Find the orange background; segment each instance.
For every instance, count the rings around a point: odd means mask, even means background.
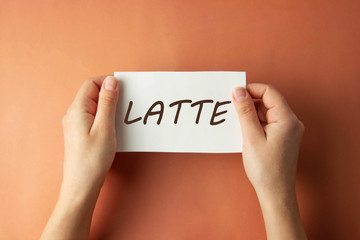
[[[120,71],[163,70],[236,70],[247,71],[247,82],[261,82],[274,84],[285,96],[306,127],[299,163],[297,183],[298,197],[305,229],[310,239],[360,239],[360,172],[359,124],[360,30],[360,1],[288,1],[282,0],[260,1],[173,0],[73,1],[8,1],[0,1],[0,162],[0,239],[38,239],[57,200],[62,174],[63,146],[61,119],[83,81],[89,77]],[[111,239],[119,237],[126,239],[265,239],[264,225],[256,196],[244,172],[240,154],[190,154],[132,153],[118,155],[108,176],[95,211],[92,233],[92,239]]]

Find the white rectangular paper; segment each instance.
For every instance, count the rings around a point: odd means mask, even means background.
[[[223,103],[232,100],[232,89],[238,86],[246,87],[246,72],[221,71],[210,71],[206,72],[115,72],[114,76],[120,81],[121,87],[116,119],[117,139],[117,152],[180,152],[221,153],[242,152],[242,136],[240,124],[233,103]],[[204,99],[213,101],[213,103],[204,103],[197,125],[196,121],[200,105],[190,105]],[[182,102],[176,125],[174,121],[179,105],[168,106],[172,103],[184,99],[192,101],[183,103]],[[217,102],[224,104],[218,106],[216,113],[226,112],[214,117],[212,122],[216,123],[224,119],[224,121],[215,125],[210,124],[214,112],[214,108]],[[163,112],[161,122],[157,124],[160,113],[155,113],[161,109],[161,105],[158,101],[163,102]],[[149,114],[144,125],[145,116],[151,106],[157,102],[156,106],[149,112],[154,112],[154,116]],[[125,124],[125,118],[130,122],[138,117],[142,119],[130,124]],[[129,104],[132,100],[132,105],[129,112]]]

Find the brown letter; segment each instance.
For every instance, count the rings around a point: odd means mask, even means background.
[[[177,111],[175,116],[174,123],[175,124],[177,124],[178,118],[181,108],[182,103],[190,103],[193,101],[186,99],[184,100],[182,100],[176,101],[170,104],[169,107],[174,107],[172,106],[178,105]]]
[[[163,116],[164,109],[164,105],[162,101],[158,101],[156,102],[150,107],[145,116],[143,121],[145,125],[146,125],[148,117],[153,115],[157,115],[157,114],[159,115],[157,123],[159,125]],[[160,106],[160,110],[158,111],[151,111],[158,105]]]
[[[129,104],[126,114],[124,122],[126,124],[131,124],[141,120],[141,117],[139,117],[130,121],[128,120],[130,113],[133,103],[133,101],[130,101]]]
[[[217,112],[218,107],[222,105],[229,104],[232,102],[230,101],[227,101],[223,102],[216,102],[214,109],[213,114],[211,118],[210,125],[216,125],[221,123],[225,121],[225,119],[222,119],[216,122],[214,122],[215,117],[221,115],[221,114],[225,114],[227,112],[226,110],[221,112]]]
[[[200,117],[204,102],[205,103],[213,103],[213,100],[207,99],[205,100],[203,100],[195,102],[191,104],[191,107],[193,107],[197,105],[199,105],[198,113],[197,116],[196,120],[196,124],[200,123],[199,122]]]

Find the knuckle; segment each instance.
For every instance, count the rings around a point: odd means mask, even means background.
[[[274,88],[274,85],[270,84],[266,84],[267,86],[267,88],[272,89]]]
[[[89,78],[84,81],[85,84],[89,84],[93,82],[93,78]]]
[[[101,104],[106,106],[110,106],[114,105],[116,100],[115,96],[110,94],[105,94],[107,95],[102,96],[101,100]]]
[[[77,102],[73,102],[68,109],[66,113],[66,115],[67,115],[71,116],[73,113],[77,111],[78,107],[78,106]]]
[[[275,86],[271,84],[267,84],[268,91],[269,90],[274,91],[278,91],[277,90]]]
[[[298,119],[299,129],[302,134],[305,130],[305,126],[303,122],[299,120]]]
[[[241,115],[247,115],[252,112],[253,108],[252,104],[254,104],[249,100],[245,100],[247,101],[242,102],[241,106],[239,110]]]
[[[286,128],[292,132],[297,133],[303,134],[302,133],[304,132],[305,128],[304,124],[300,121],[300,119],[299,121],[295,115],[289,117],[286,122]]]
[[[297,118],[291,115],[287,117],[285,123],[285,127],[290,130],[292,130],[296,129],[298,125],[298,121]]]
[[[62,118],[62,125],[64,126],[66,123],[66,116],[65,114]]]

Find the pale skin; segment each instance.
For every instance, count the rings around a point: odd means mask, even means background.
[[[249,84],[246,89],[237,87],[233,92],[233,103],[238,114],[243,133],[243,162],[246,173],[258,196],[264,219],[268,239],[307,239],[301,223],[295,189],[295,183],[298,154],[304,127],[292,111],[284,98],[274,87],[264,84]],[[94,208],[106,175],[114,160],[116,149],[115,118],[116,108],[120,87],[118,81],[111,76],[88,79],[81,87],[63,119],[65,150],[63,177],[59,198],[54,210],[42,234],[41,239],[89,239],[90,228]]]

